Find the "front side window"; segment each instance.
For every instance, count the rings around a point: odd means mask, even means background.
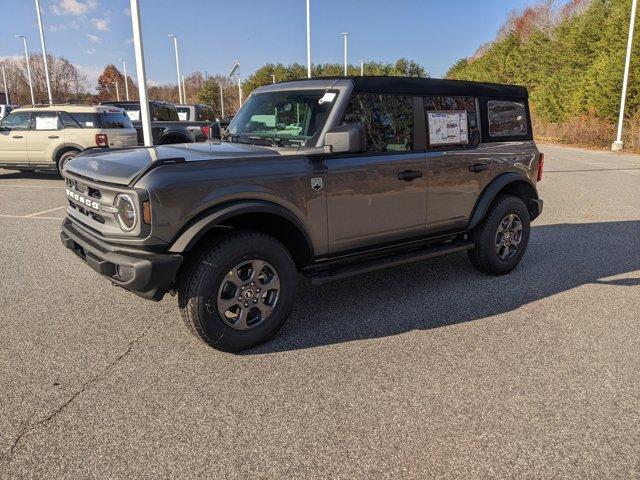
[[[360,124],[364,127],[368,152],[391,152],[412,150],[414,139],[414,120],[413,97],[400,95],[356,94],[350,100],[344,115],[343,124]]]
[[[58,130],[61,126],[58,113],[56,112],[33,112],[32,117],[32,129],[37,131],[48,130]]]
[[[505,137],[524,136],[528,134],[526,110],[525,104],[521,102],[496,100],[489,100],[487,103],[489,135],[492,137]]]
[[[3,119],[0,125],[4,128],[11,130],[27,130],[29,127],[31,112],[14,112],[9,115]]]
[[[446,147],[455,147],[462,148],[479,143],[479,127],[476,98],[472,97],[460,96],[429,96],[424,98],[424,108],[426,117],[427,137],[427,145],[429,149],[434,149]]]
[[[293,147],[314,146],[318,136],[322,130],[337,96],[338,92],[327,92],[321,91],[289,92],[285,91],[264,93],[251,95],[238,113],[234,117],[225,133],[223,140],[272,146],[287,147]]]

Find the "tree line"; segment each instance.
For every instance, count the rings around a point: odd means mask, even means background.
[[[502,28],[494,41],[479,48],[474,56],[457,61],[447,73],[447,78],[519,84],[528,87],[533,110],[538,120],[545,123],[581,123],[576,119],[585,118],[610,124],[616,120],[618,113],[630,14],[631,0],[573,0],[559,7],[551,0],[547,0],[520,12],[512,14]],[[635,58],[631,65],[627,107],[627,116],[632,117],[640,113],[640,59]],[[640,32],[636,31],[633,42],[635,57],[639,54]]]

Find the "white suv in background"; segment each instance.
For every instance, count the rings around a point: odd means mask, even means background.
[[[15,109],[0,122],[0,167],[23,171],[56,169],[61,172],[65,163],[87,147],[108,147],[113,148],[138,146],[137,135],[129,118],[121,108],[106,106],[72,105],[37,105]]]

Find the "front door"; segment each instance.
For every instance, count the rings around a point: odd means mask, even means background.
[[[5,164],[15,164],[28,166],[28,160],[26,138],[30,120],[30,112],[26,111],[21,112],[16,111],[4,118],[0,124],[0,149],[0,163]]]
[[[37,111],[32,113],[31,128],[27,133],[27,146],[29,157],[30,166],[49,166],[54,162],[53,153],[56,147],[64,143],[64,131],[60,122],[58,112],[46,111]]]
[[[427,195],[427,171],[424,151],[414,151],[414,120],[413,97],[397,95],[359,94],[352,97],[345,113],[343,124],[360,123],[364,126],[367,143],[367,152],[355,154],[339,154],[325,158],[326,177],[325,185],[327,204],[329,249],[331,253],[351,250],[423,235],[425,231]]]

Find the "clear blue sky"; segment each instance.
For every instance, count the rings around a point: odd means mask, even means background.
[[[342,40],[339,32],[350,32],[349,59],[355,65],[360,59],[386,61],[405,57],[423,64],[433,76],[442,76],[457,58],[471,55],[479,45],[492,39],[510,11],[534,4],[532,0],[312,0],[312,59],[315,63],[342,62]],[[174,56],[168,33],[177,33],[180,41],[182,71],[186,73],[197,70],[226,74],[236,59],[241,60],[241,73],[244,77],[266,62],[306,63],[305,22],[305,0],[140,0],[141,5],[148,81],[153,82],[175,82]],[[92,83],[107,63],[119,64],[118,58],[126,58],[130,75],[135,76],[129,0],[41,0],[48,52],[64,56],[82,69]],[[3,22],[0,31],[0,57],[20,55],[22,47],[14,33],[28,34],[30,51],[41,53],[33,0],[0,0]]]

